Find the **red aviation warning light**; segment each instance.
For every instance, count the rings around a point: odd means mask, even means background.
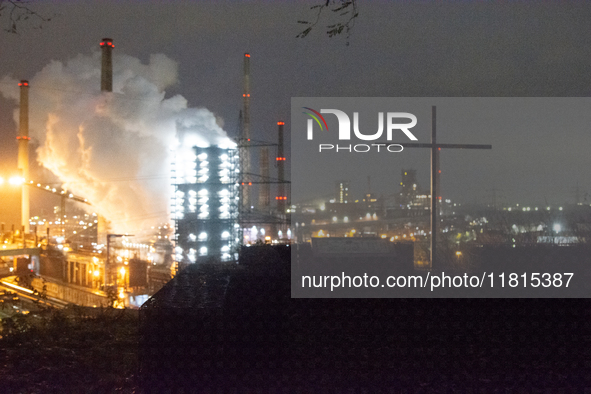
[[[250,58],[250,54],[246,53],[245,54],[244,56]]]
[[[114,44],[113,44],[112,40],[108,39],[103,39],[103,40],[100,44],[101,47],[107,46],[108,47],[114,48]]]
[[[278,124],[276,125],[284,125],[284,122],[280,121],[276,123]]]
[[[277,157],[276,160],[279,161],[284,161],[287,159],[284,157]]]
[[[19,88],[21,86],[23,86],[28,87],[29,85],[28,81],[22,81],[18,83]]]

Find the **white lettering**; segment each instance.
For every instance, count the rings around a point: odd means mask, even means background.
[[[403,131],[408,138],[416,141],[417,139],[408,129],[414,127],[417,123],[417,119],[415,115],[409,113],[395,112],[388,112],[387,117],[387,139],[392,141],[392,130],[396,130],[395,129]],[[393,118],[407,118],[411,120],[411,123],[401,124],[393,123]]]
[[[403,150],[403,146],[399,144],[391,144],[387,146],[387,150],[390,152],[395,153],[402,152]],[[401,149],[399,150],[391,150],[391,147],[398,147]]]
[[[359,130],[359,116],[358,112],[354,112],[354,132],[358,139],[365,140],[365,141],[372,140],[376,140],[380,138],[383,132],[383,112],[378,112],[378,130],[375,134],[371,135],[366,135],[362,134]]]
[[[372,148],[368,145],[364,144],[356,144],[358,145],[354,145],[353,149],[357,152],[363,153],[367,152]],[[359,150],[358,147],[363,147],[367,149],[365,150]]]
[[[348,116],[345,112],[335,109],[321,109],[320,112],[324,114],[325,113],[333,114],[337,116],[338,121],[339,125],[339,140],[350,140],[350,120]]]

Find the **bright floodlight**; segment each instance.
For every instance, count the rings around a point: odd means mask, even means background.
[[[556,222],[553,226],[553,230],[557,233],[560,233],[561,231],[561,225],[557,223]]]
[[[16,176],[9,178],[9,183],[12,185],[20,185],[24,183],[24,178]]]

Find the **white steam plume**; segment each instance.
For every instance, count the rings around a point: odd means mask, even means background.
[[[52,61],[30,80],[30,135],[39,142],[37,160],[61,179],[65,187],[86,198],[92,203],[93,209],[111,221],[111,231],[137,234],[155,224],[169,221],[170,172],[171,148],[175,144],[183,151],[194,145],[232,145],[216,116],[205,108],[187,108],[187,100],[179,95],[165,99],[164,89],[177,82],[177,63],[162,54],[152,55],[147,66],[131,56],[115,53],[113,61],[113,93],[100,93],[101,53],[97,52],[90,56],[80,55],[66,62]],[[5,76],[0,86],[3,96],[19,101],[18,81]]]

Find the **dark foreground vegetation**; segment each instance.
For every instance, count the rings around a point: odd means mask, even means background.
[[[137,392],[138,383],[137,376],[138,316],[136,311],[129,310],[82,308],[72,307],[64,310],[48,310],[26,315],[16,315],[2,320],[2,336],[0,343],[1,393],[84,393]]]
[[[451,392],[583,392],[591,387],[591,301],[579,299],[291,299],[289,259],[285,251],[263,247],[252,251],[241,266],[191,266],[140,309],[139,318],[130,311],[106,310],[89,313],[74,308],[66,312],[52,312],[41,318],[42,324],[28,324],[29,315],[2,332],[2,392],[227,392],[244,393],[275,392],[329,393],[354,392],[380,393]]]
[[[141,378],[145,388],[157,391],[181,387],[198,392],[222,389],[231,392],[368,392],[536,392],[577,391],[591,386],[591,375],[588,370],[591,359],[591,302],[583,299],[291,299],[289,264],[281,250],[259,248],[254,256],[246,256],[243,269],[219,270],[214,277],[231,277],[221,305],[210,301],[211,308],[195,308],[202,301],[181,295],[184,291],[181,287],[160,299],[161,303],[143,306],[141,313],[142,339],[140,349]],[[173,296],[185,300],[187,307],[174,310],[167,307]],[[194,271],[192,283],[208,283],[207,274]]]

